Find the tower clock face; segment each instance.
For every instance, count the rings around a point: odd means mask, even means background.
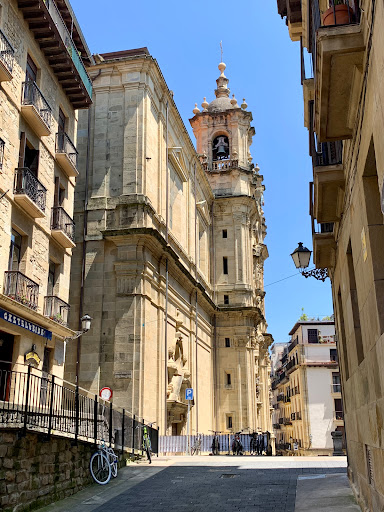
[[[224,136],[225,135],[220,135],[214,139],[212,146],[212,150],[213,154],[212,155],[212,159],[213,161],[230,159],[229,158],[229,144],[228,137]]]

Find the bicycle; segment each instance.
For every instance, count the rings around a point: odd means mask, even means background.
[[[117,475],[117,457],[111,447],[107,447],[104,443],[104,440],[102,440],[102,444],[98,446],[98,450],[92,455],[90,462],[90,472],[95,482],[101,485],[105,485],[111,480],[111,476],[116,477]]]
[[[138,428],[143,428],[143,438],[142,445],[143,449],[146,453],[149,464],[151,464],[151,442],[147,426],[143,425],[144,426],[139,425],[135,428],[140,429]],[[152,425],[153,423],[149,424]]]
[[[197,455],[200,453],[201,449],[201,438],[200,436],[195,438],[193,446],[191,448],[191,455],[197,454],[195,455]]]

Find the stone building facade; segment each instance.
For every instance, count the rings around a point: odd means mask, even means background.
[[[219,121],[219,113],[196,113],[191,122],[197,137],[198,154],[194,148],[156,61],[143,49],[95,55],[96,64],[88,69],[93,81],[94,102],[89,114],[79,116],[78,142],[81,172],[76,194],[75,218],[78,224],[84,223],[84,238],[78,235],[72,275],[71,294],[75,323],[85,310],[94,318],[92,330],[83,337],[78,347],[70,346],[66,363],[66,378],[75,381],[95,394],[105,385],[113,389],[113,403],[158,424],[161,432],[176,435],[187,433],[187,408],[185,389],[194,388],[194,398],[191,403],[190,432],[231,431],[245,428],[270,430],[269,365],[267,350],[271,337],[265,333],[263,278],[263,262],[268,253],[263,243],[265,228],[262,210],[262,176],[250,164],[251,114],[228,100],[223,107],[220,129],[210,130],[201,138],[199,125]],[[232,157],[213,161],[211,144],[219,133],[231,147]],[[234,132],[226,130],[230,119]]]
[[[384,125],[383,113],[384,97],[381,75],[384,57],[383,23],[384,19],[384,5],[374,0],[351,0],[336,6],[326,0],[310,0],[299,2],[278,0],[278,8],[281,15],[286,17],[292,39],[302,41],[302,77],[304,101],[304,122],[310,133],[313,168],[311,207],[313,222],[313,254],[316,267],[327,268],[332,284],[344,405],[349,474],[350,480],[362,507],[368,510],[382,510],[384,503],[383,448],[382,444],[384,411],[382,357],[384,343],[383,268],[382,248],[384,243],[383,192],[384,155],[382,142]],[[305,67],[308,51],[312,55],[313,68]]]
[[[59,376],[63,376],[64,338],[74,333],[68,327],[70,266],[74,240],[73,207],[75,182],[78,174],[75,147],[77,123],[77,108],[88,108],[91,103],[92,87],[80,55],[89,62],[90,54],[69,4],[65,1],[35,2],[3,0],[0,7],[0,264],[2,270],[0,296],[0,400],[12,398],[10,371],[25,371],[25,363]]]
[[[276,448],[279,453],[299,455],[333,455],[333,444],[331,432],[338,431],[344,434],[343,410],[341,392],[341,385],[335,336],[334,321],[298,321],[290,332],[291,342],[285,346],[272,380],[272,388],[274,396],[273,405],[273,427],[276,438]]]

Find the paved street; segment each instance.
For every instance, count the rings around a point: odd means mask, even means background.
[[[145,463],[133,464],[120,470],[117,479],[102,487],[95,484],[67,499],[44,508],[43,512],[105,512],[140,511],[144,510],[159,511],[178,510],[184,512],[208,510],[212,512],[252,511],[257,512],[295,512],[295,506],[297,481],[303,488],[301,495],[301,503],[296,503],[296,510],[329,510],[340,512],[344,510],[360,510],[354,503],[346,478],[346,459],[325,457],[310,458],[274,457],[274,458],[246,456],[242,457],[222,456],[216,457],[201,456],[197,457],[156,457],[151,467]],[[327,490],[327,485],[333,485],[333,491],[339,500],[336,508],[321,506],[321,495],[327,496],[328,502],[332,502],[332,492]],[[303,499],[310,499],[311,489],[317,490],[319,481],[322,485],[322,494],[318,493],[306,509],[303,503]]]

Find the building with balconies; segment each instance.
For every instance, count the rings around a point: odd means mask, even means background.
[[[1,6],[0,29],[0,243],[0,267],[3,271],[0,281],[0,401],[9,396],[9,376],[16,364],[18,372],[26,363],[62,378],[63,374],[65,347],[64,339],[74,334],[68,326],[69,303],[69,285],[72,251],[75,244],[73,213],[75,179],[77,175],[77,151],[75,145],[77,133],[77,110],[87,108],[91,105],[92,84],[84,67],[91,62],[91,56],[68,0],[5,0]]]
[[[272,386],[275,390],[277,406],[273,416],[274,424],[280,424],[275,431],[277,451],[299,455],[329,455],[333,453],[332,431],[340,431],[344,433],[343,413],[340,380],[334,325],[334,321],[310,321],[298,321],[290,332],[291,340],[286,346],[272,379]]]
[[[382,148],[384,97],[382,91],[382,63],[384,59],[384,45],[382,34],[384,11],[382,3],[372,0],[302,0],[300,7],[289,0],[277,0],[278,11],[286,20],[292,41],[301,41],[301,77],[304,100],[304,122],[310,133],[310,150],[313,166],[310,206],[313,223],[314,264],[319,268],[327,268],[331,281],[340,359],[348,452],[348,474],[362,508],[377,510],[384,508],[384,491],[380,485],[382,461],[384,453],[381,441],[381,425],[384,414],[383,389],[384,311],[383,262],[384,233],[383,202],[384,155]]]

